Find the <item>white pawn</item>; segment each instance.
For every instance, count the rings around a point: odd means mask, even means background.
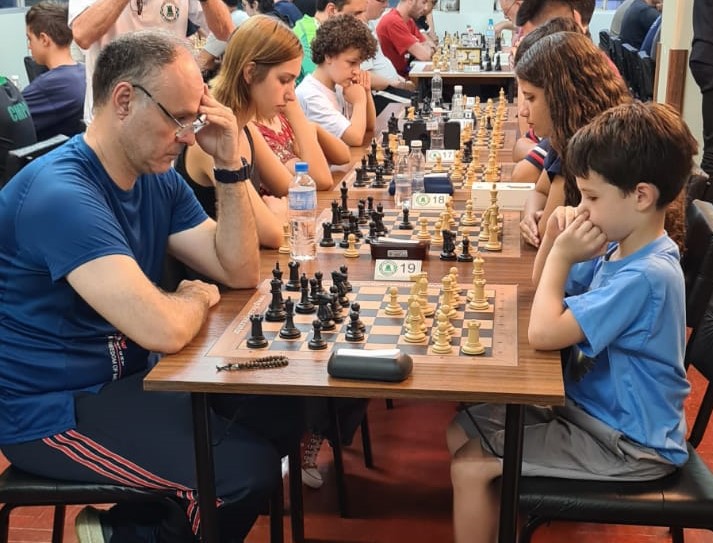
[[[435,312],[435,307],[428,304],[428,281],[426,275],[420,277],[417,282],[419,286],[418,291],[418,300],[421,306],[423,315],[426,317],[432,317]]]
[[[431,245],[442,245],[443,241],[442,231],[443,229],[442,224],[443,224],[442,220],[438,219],[435,224],[435,229],[434,233],[431,238]]]
[[[435,333],[435,342],[432,348],[432,352],[438,354],[448,354],[452,352],[452,348],[449,336],[446,330],[447,326],[447,317],[441,312],[438,317],[438,322],[437,329]]]
[[[345,257],[350,258],[356,258],[359,256],[359,252],[356,246],[356,237],[352,232],[348,236],[348,247],[343,253]]]
[[[467,201],[465,207],[465,212],[462,216],[459,223],[463,226],[473,226],[477,224],[477,220],[473,212],[473,205],[472,201]]]
[[[485,349],[480,340],[480,323],[477,321],[468,321],[468,334],[466,342],[461,349],[464,354],[471,355],[479,355],[484,353]]]
[[[404,336],[405,340],[410,343],[417,343],[423,341],[426,337],[425,333],[421,330],[421,323],[423,322],[423,318],[421,314],[420,306],[418,302],[414,300],[409,306],[409,311],[406,320],[406,325],[407,331]]]
[[[428,219],[425,217],[420,217],[419,220],[420,229],[417,235],[417,239],[422,240],[430,240],[431,236],[428,230]]]
[[[458,274],[458,268],[454,266],[449,269],[449,275],[451,279],[451,301],[450,305],[455,309],[460,306],[461,302],[459,291]]]
[[[404,311],[398,301],[398,288],[392,286],[389,290],[390,300],[385,310],[385,314],[393,316],[398,316],[403,315]]]

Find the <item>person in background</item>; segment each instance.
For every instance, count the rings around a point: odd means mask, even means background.
[[[518,33],[518,28],[515,23],[518,11],[522,0],[499,0],[499,5],[504,17],[502,21],[500,21],[494,25],[495,35],[497,37],[501,37],[503,31],[506,30],[511,31],[513,35],[512,45],[515,46],[517,41],[515,38]]]
[[[145,29],[158,28],[163,29],[180,38],[186,38],[189,20],[201,28],[211,31],[220,39],[227,40],[233,28],[229,10],[222,0],[177,0],[170,2],[154,2],[146,0],[69,0],[69,11],[68,22],[76,42],[86,53],[86,90],[84,108],[84,119],[88,124],[92,119],[92,79],[95,63],[101,49],[114,38],[127,32]]]
[[[556,17],[568,17],[574,19],[581,28],[585,35],[589,36],[589,26],[595,5],[595,0],[522,0],[517,13],[516,22],[517,26],[522,28],[523,37],[546,21]]]
[[[197,59],[199,66],[204,74],[204,79],[208,80],[213,72],[217,70],[218,65],[227,45],[227,40],[219,40],[212,31],[207,38],[204,47],[200,52]],[[235,29],[248,19],[249,15],[239,7],[239,0],[223,0],[228,7],[233,25]]]
[[[659,16],[662,5],[658,0],[635,0],[623,16],[620,37],[623,42],[629,44],[638,50],[640,48],[645,36],[650,28]]]
[[[277,0],[274,6],[274,10],[282,16],[284,21],[285,18],[292,29],[298,20],[302,18],[303,14],[299,9],[291,0]]]
[[[673,472],[688,460],[684,403],[690,391],[684,361],[686,335],[685,289],[679,250],[664,228],[666,209],[682,192],[691,170],[697,142],[674,109],[661,104],[633,102],[606,110],[572,136],[568,150],[569,165],[583,197],[578,207],[560,207],[551,215],[532,275],[536,288],[528,329],[528,340],[535,349],[550,350],[571,347],[572,354],[564,366],[565,406],[525,408],[522,475],[584,480],[623,481],[656,480]],[[504,407],[482,404],[462,410],[448,429],[447,442],[453,457],[451,468],[454,496],[455,541],[459,542],[495,542],[498,524],[498,479],[502,472]]]
[[[300,10],[303,15],[308,15],[314,17],[316,10],[316,0],[294,0],[295,6]]]
[[[259,283],[259,251],[255,222],[247,189],[248,171],[240,157],[245,152],[238,140],[241,128],[232,112],[211,96],[185,40],[160,31],[125,33],[103,47],[94,72],[95,117],[85,133],[30,163],[0,192],[0,301],[0,445],[4,456],[19,469],[45,477],[99,484],[118,484],[170,491],[175,495],[179,518],[166,514],[145,519],[150,508],[144,503],[118,505],[105,513],[87,507],[77,516],[78,541],[193,541],[201,522],[196,500],[196,479],[190,394],[145,392],[143,388],[150,352],[175,353],[187,345],[201,329],[220,296],[217,286],[201,281],[182,281],[174,293],[157,288],[165,256],[169,254],[229,288],[253,288]],[[280,399],[219,394],[210,398],[220,530],[224,541],[242,541],[279,483],[280,450],[294,445],[302,431],[302,413]],[[213,154],[216,170],[218,221],[209,218],[172,164],[182,146],[197,144]]]
[[[427,40],[425,36],[420,32],[415,22],[426,10],[425,4],[427,0],[400,0],[397,6],[389,11],[382,17],[377,25],[376,32],[380,45],[386,57],[390,59],[399,74],[407,79],[409,70],[409,62],[407,55],[413,59],[421,61],[430,60],[435,50],[435,45]]]
[[[294,81],[299,72],[302,50],[296,37],[285,24],[273,17],[255,14],[231,35],[220,71],[211,84],[215,97],[234,112],[244,129],[240,136],[244,156],[251,168],[251,181],[255,184],[248,187],[261,245],[270,248],[278,248],[283,242],[283,225],[287,220],[286,194],[294,176],[294,165],[299,159],[308,162],[312,176],[319,190],[331,190],[333,182],[329,166],[318,137],[319,128],[308,121],[295,100]],[[207,213],[214,217],[216,212],[214,167],[212,157],[197,146],[185,148],[178,157],[176,166],[193,189]],[[332,144],[331,151],[345,162],[349,161],[349,149],[340,139],[325,133],[324,139]]]
[[[615,11],[611,21],[610,28],[610,32],[618,36],[621,32],[621,27],[624,15],[631,5],[633,4],[634,0],[624,0]]]
[[[300,104],[308,119],[312,120],[349,145],[356,146],[362,145],[367,131],[373,130],[376,120],[375,108],[371,90],[369,73],[361,70],[360,65],[365,59],[373,57],[376,51],[376,41],[366,26],[351,15],[340,14],[330,18],[319,27],[312,45],[312,59],[318,67],[297,86],[296,93]]]
[[[32,81],[21,91],[30,111],[38,140],[43,140],[59,134],[71,136],[84,130],[84,125],[82,121],[86,82],[84,65],[73,61],[70,50],[72,32],[67,24],[68,6],[48,1],[44,1],[32,6],[25,15],[26,29],[29,50],[34,61],[47,67],[48,71],[41,74]]]
[[[415,21],[418,28],[426,37],[428,41],[432,46],[437,47],[438,41],[438,37],[435,29],[435,25],[433,17],[433,12],[437,0],[426,0],[424,10],[421,16],[416,19]]]
[[[316,0],[316,10],[314,15],[305,14],[295,25],[294,30],[302,46],[304,53],[300,75],[297,80],[297,84],[300,84],[305,77],[310,74],[316,69],[316,65],[312,58],[312,43],[316,35],[317,28],[327,20],[332,17],[338,14],[350,14],[357,18],[361,17],[366,9],[367,0]]]
[[[703,144],[700,168],[708,175],[709,179],[713,179],[713,0],[694,0],[693,7],[693,39],[689,63],[690,70],[701,92],[702,98]]]
[[[403,97],[410,98],[416,90],[414,83],[398,74],[390,60],[383,54],[375,32],[375,21],[379,19],[385,10],[386,4],[383,0],[367,0],[366,10],[359,18],[367,24],[370,31],[376,40],[376,52],[374,58],[365,60],[361,66],[362,70],[369,72],[371,79],[371,88],[375,91],[383,90],[391,94]],[[394,102],[384,95],[378,93],[374,95],[375,108],[377,116],[388,104]]]
[[[597,47],[584,35],[572,32],[558,32],[536,41],[522,56],[514,69],[524,98],[523,102],[518,104],[519,112],[538,136],[548,138],[552,148],[545,159],[544,168],[534,189],[527,198],[520,227],[522,238],[530,244],[538,248],[548,219],[554,209],[562,205],[578,205],[580,197],[573,178],[567,172],[567,143],[574,133],[593,119],[596,115],[613,106],[630,102],[632,98],[624,82],[615,74]]]

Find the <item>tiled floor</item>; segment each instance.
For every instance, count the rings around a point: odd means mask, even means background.
[[[331,468],[331,452],[325,445],[320,456],[321,468],[326,481],[321,490],[305,489],[305,532],[309,542],[381,543],[438,543],[452,541],[453,537],[450,514],[451,496],[449,477],[449,461],[443,437],[445,427],[453,415],[455,408],[453,404],[396,401],[395,410],[387,411],[382,401],[373,401],[370,410],[370,423],[376,468],[369,470],[363,466],[358,436],[354,445],[344,450],[352,518],[342,520],[337,513],[336,496]],[[556,523],[540,530],[534,540],[538,543],[602,543],[647,543],[670,542],[667,529],[658,528]],[[10,539],[10,543],[50,541],[51,511],[47,508],[24,508],[13,512]],[[248,539],[248,543],[268,542],[267,519],[261,516]],[[686,530],[686,543],[713,543],[713,532]],[[709,464],[713,467],[713,431],[710,431],[699,449]],[[695,409],[700,399],[703,378],[691,372],[694,393],[689,403]],[[73,519],[79,508],[72,508],[68,516],[65,534],[67,543],[74,543]]]

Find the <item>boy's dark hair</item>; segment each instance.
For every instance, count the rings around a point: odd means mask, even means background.
[[[252,8],[254,8],[257,3],[257,11],[263,14],[267,14],[274,10],[274,0],[247,0]]]
[[[565,6],[578,11],[581,17],[582,22],[587,25],[590,23],[595,6],[595,0],[523,0],[518,11],[517,16],[515,21],[517,26],[523,26],[527,23],[537,21],[548,8],[555,5]]]
[[[594,171],[626,194],[633,192],[637,184],[642,182],[654,185],[659,191],[659,197],[656,204],[658,209],[664,208],[679,195],[691,173],[693,166],[693,157],[697,151],[697,144],[689,129],[678,113],[669,106],[652,102],[646,103],[634,102],[613,107],[603,112],[590,123],[576,132],[569,142],[567,153],[569,172],[578,177],[587,177],[590,171]]]
[[[327,56],[335,56],[353,47],[359,50],[362,61],[373,57],[376,52],[376,42],[367,25],[348,14],[340,14],[330,18],[319,26],[312,44],[312,61],[318,65],[323,63]]]
[[[316,0],[316,11],[322,12],[326,10],[327,5],[331,3],[335,5],[337,12],[341,12],[346,4],[348,4],[350,0]]]
[[[581,33],[581,28],[573,19],[564,17],[558,17],[549,20],[536,28],[522,39],[517,48],[514,58],[514,65],[516,65],[522,57],[532,45],[542,38],[557,32],[565,31]]]
[[[41,33],[45,33],[58,47],[68,47],[73,39],[72,32],[68,24],[68,7],[51,1],[44,1],[32,6],[26,14],[25,19],[26,25],[32,34],[38,37]]]

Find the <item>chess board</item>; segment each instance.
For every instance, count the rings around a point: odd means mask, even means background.
[[[433,317],[425,318],[426,338],[417,344],[405,341],[405,310],[413,283],[405,282],[380,283],[352,281],[353,291],[348,293],[349,301],[361,304],[360,317],[366,327],[364,340],[357,342],[346,342],[345,331],[349,318],[344,310],[345,320],[332,331],[321,331],[328,345],[324,350],[310,350],[307,345],[313,334],[312,320],[316,319],[316,313],[305,315],[295,314],[294,321],[302,333],[298,339],[286,340],[278,336],[283,323],[263,321],[263,332],[269,344],[264,349],[251,349],[245,344],[251,332],[250,314],[264,314],[271,301],[270,280],[265,280],[210,350],[207,356],[231,357],[241,359],[281,355],[293,360],[306,359],[326,362],[334,349],[345,348],[373,350],[397,348],[412,357],[415,364],[436,357],[446,363],[464,363],[517,366],[517,285],[486,285],[485,291],[490,307],[486,310],[476,312],[466,308],[466,293],[473,286],[465,283],[459,285],[460,304],[456,309],[456,315],[451,321],[455,329],[451,342],[453,349],[449,355],[434,354],[432,350],[432,333],[437,326]],[[480,341],[485,348],[485,354],[472,356],[461,353],[461,346],[465,344],[468,332],[467,323],[471,320],[480,321]],[[405,309],[402,316],[391,316],[384,313],[390,299],[389,290],[392,285],[398,288],[398,302]],[[438,306],[441,284],[428,284],[427,304]],[[290,294],[293,300],[299,300],[300,293],[283,291],[283,298]]]
[[[392,177],[391,175],[384,175],[385,186],[373,188],[370,184],[376,174],[367,172],[367,176],[369,180],[367,186],[361,187],[355,187],[354,182],[356,178],[356,173],[355,169],[351,169],[344,177],[342,181],[346,183],[350,200],[363,199],[370,195],[384,198],[392,198],[388,193],[388,186]],[[471,195],[471,189],[464,187],[465,175],[464,173],[464,180],[459,182],[454,182],[454,191],[453,198],[457,201],[465,201],[469,199]],[[500,180],[504,182],[511,180],[512,172],[515,164],[510,162],[500,163],[501,169]],[[474,183],[484,182],[483,173],[477,173]],[[435,163],[426,163],[426,173],[430,173],[433,168]],[[341,182],[334,185],[333,192],[339,193],[342,187]],[[451,164],[446,164],[442,167],[446,169],[450,169]],[[359,162],[355,166],[360,167]]]
[[[463,205],[456,205],[454,211],[456,226],[450,230],[457,232],[456,243],[456,254],[461,253],[461,228],[468,233],[471,255],[478,251],[490,256],[515,258],[520,257],[520,234],[519,229],[520,215],[519,211],[501,211],[499,223],[501,230],[502,251],[490,251],[485,248],[486,241],[479,241],[478,237],[481,231],[481,220],[482,212],[475,209],[473,213],[476,219],[476,226],[459,226],[459,220],[463,213]],[[384,209],[384,225],[388,231],[387,236],[393,238],[409,240],[418,240],[417,236],[420,229],[419,222],[420,217],[426,217],[428,221],[428,231],[433,235],[436,223],[442,210],[410,210],[409,220],[415,227],[411,230],[401,230],[397,227],[402,221],[402,211],[395,209]],[[323,247],[318,244],[323,235],[322,222],[331,221],[331,209],[325,209],[318,217],[317,222],[318,254],[343,254],[345,248],[339,246],[339,242],[343,240],[343,233],[336,233],[331,234],[335,242],[335,247]],[[442,245],[436,245],[432,243],[429,249],[429,258],[438,258],[442,249]],[[360,255],[370,256],[370,246],[366,243],[360,240],[357,245]],[[368,235],[368,226],[361,224],[364,235]]]

